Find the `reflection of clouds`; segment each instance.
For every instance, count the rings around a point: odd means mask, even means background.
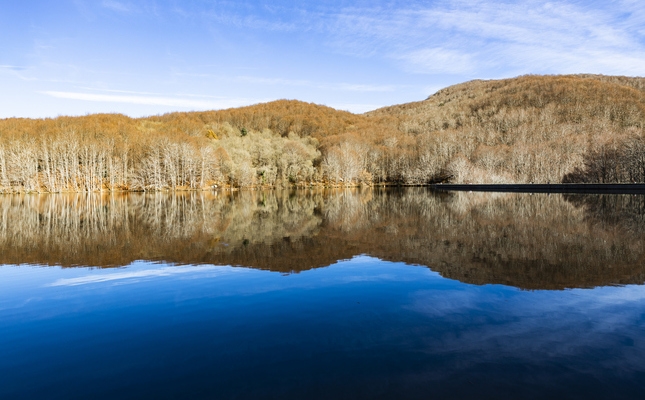
[[[377,274],[373,275],[353,275],[344,277],[340,279],[336,280],[336,282],[341,283],[351,283],[366,282],[389,281],[400,281],[405,280],[400,277],[392,274]]]
[[[639,285],[641,286],[629,286],[618,288],[605,288],[599,289],[600,293],[594,297],[600,300],[600,298],[604,304],[620,304],[645,300],[645,286]],[[592,291],[577,290],[575,291],[587,295],[591,295]]]
[[[202,272],[216,272],[220,275],[229,274],[238,271],[246,271],[242,268],[235,268],[216,266],[188,266],[186,267],[176,266],[162,268],[120,272],[113,272],[105,273],[105,270],[97,271],[98,275],[88,275],[80,277],[59,279],[51,284],[45,285],[50,287],[63,286],[76,286],[80,285],[102,283],[127,280],[135,280],[144,278],[165,277],[184,274]]]
[[[395,357],[419,366],[401,373],[403,381],[444,382],[468,377],[472,380],[490,382],[489,387],[507,385],[507,371],[517,368],[524,384],[531,370],[541,375],[545,382],[534,383],[528,377],[528,384],[553,388],[584,376],[600,381],[623,374],[629,377],[636,371],[645,371],[645,322],[641,316],[645,307],[645,286],[635,286],[555,291],[524,291],[501,285],[470,285],[444,278],[424,267],[382,261],[370,256],[358,256],[323,268],[285,276],[276,273],[228,266],[162,266],[145,262],[124,269],[111,271],[99,270],[82,271],[82,276],[60,279],[46,286],[74,286],[91,284],[110,286],[123,283],[132,283],[142,286],[133,288],[144,293],[160,293],[157,277],[174,277],[184,283],[171,282],[173,300],[179,303],[218,297],[259,295],[272,292],[278,293],[253,300],[274,310],[271,323],[288,324],[291,316],[303,321],[303,335],[297,338],[320,348],[331,342],[332,349],[357,354],[391,348],[396,350]],[[66,296],[75,296],[75,289],[62,290]],[[319,331],[320,325],[329,326],[329,331]],[[312,328],[321,336],[306,334]],[[63,308],[56,308],[55,313],[68,312]],[[187,283],[191,278],[202,281]]]
[[[220,276],[244,273],[252,274],[256,276],[265,275],[271,272],[250,269],[245,267],[219,265],[203,266],[166,266],[159,268],[147,268],[157,264],[145,262],[141,264],[145,269],[135,263],[130,266],[116,270],[98,269],[87,270],[88,275],[72,278],[62,278],[46,285],[46,287],[71,286],[106,283],[120,283],[124,281],[138,282],[139,279],[199,274],[199,278]],[[322,272],[325,276],[321,276],[319,280],[302,282],[296,281],[269,283],[264,288],[255,288],[250,280],[248,286],[239,289],[239,294],[262,293],[288,287],[313,288],[345,283],[383,281],[403,281],[413,279],[405,277],[395,273],[371,273],[372,269],[366,270],[361,267],[368,267],[375,262],[381,262],[375,258],[367,256],[359,256],[348,260],[339,261],[336,265],[340,274]],[[303,271],[303,275],[320,271]],[[347,268],[353,268],[354,273],[348,273]]]
[[[452,366],[457,372],[483,365],[499,363],[537,366],[546,368],[567,358],[566,371],[570,372],[590,374],[601,378],[603,369],[611,369],[632,371],[645,369],[645,340],[642,340],[645,327],[641,316],[645,307],[645,287],[637,286],[557,291],[524,292],[501,286],[460,286],[447,290],[424,290],[412,294],[410,303],[403,308],[428,316],[432,327],[424,341],[422,352],[438,355],[459,355]]]
[[[339,261],[338,263],[331,266],[337,268],[330,282],[342,284],[349,283],[389,281],[404,282],[417,280],[420,274],[438,279],[442,279],[439,274],[423,266],[412,265],[403,263],[394,263],[382,260],[378,258],[367,255],[360,255],[347,260]],[[387,264],[388,271],[383,273],[380,267],[379,272],[375,271],[374,266],[381,266]],[[406,273],[401,273],[404,269]],[[330,275],[326,271],[325,275]]]
[[[477,296],[473,291],[459,290],[424,290],[413,293],[412,297],[412,303],[404,308],[430,316],[441,316],[454,313],[469,308],[474,308],[477,300]]]

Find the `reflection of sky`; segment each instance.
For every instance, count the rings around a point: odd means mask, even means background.
[[[72,278],[67,278],[59,279],[47,286],[72,286],[113,282],[133,281],[137,282],[144,278],[167,277],[175,275],[195,273],[208,273],[209,278],[213,276],[213,272],[218,273],[233,273],[239,270],[230,268],[216,267],[176,266],[178,267],[164,267],[152,269],[132,270],[128,270],[124,272],[115,272],[111,271],[103,274],[94,274]]]
[[[362,256],[324,268],[289,275],[227,266],[176,266],[139,262],[128,267],[110,270],[0,266],[0,355],[0,396],[14,393],[27,378],[35,388],[51,385],[65,398],[64,379],[83,380],[79,393],[88,393],[110,380],[130,389],[157,384],[160,391],[178,390],[183,384],[168,379],[180,370],[193,387],[215,383],[222,397],[255,398],[257,394],[283,390],[283,397],[302,398],[324,380],[326,389],[315,394],[332,396],[334,388],[355,398],[386,396],[393,392],[408,397],[430,387],[440,398],[447,393],[473,398],[484,390],[504,388],[499,397],[524,397],[537,387],[559,395],[586,394],[586,398],[628,397],[643,386],[645,370],[645,286],[634,286],[556,291],[526,291],[499,285],[474,286],[446,279],[424,267],[385,262]],[[102,360],[93,370],[85,368],[90,360]],[[374,392],[354,393],[357,387],[370,387]],[[251,383],[241,376],[256,376]]]
[[[545,291],[524,292],[502,287],[473,287],[448,294],[432,290],[415,291],[408,308],[443,322],[447,326],[460,326],[459,335],[445,334],[431,344],[434,352],[438,347],[444,352],[478,353],[477,363],[493,362],[501,357],[515,358],[519,363],[537,365],[550,363],[555,359],[569,357],[580,357],[592,350],[601,349],[612,352],[611,357],[597,361],[604,367],[643,370],[645,363],[642,357],[645,346],[645,326],[641,316],[645,308],[645,289],[641,286],[599,288],[594,290],[582,289],[552,292]],[[614,346],[618,341],[625,346]]]

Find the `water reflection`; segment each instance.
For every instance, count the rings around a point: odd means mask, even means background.
[[[527,289],[559,289],[645,282],[645,205],[643,196],[617,195],[581,196],[473,193],[437,193],[418,188],[403,190],[357,190],[250,191],[215,193],[72,195],[28,195],[0,197],[0,264],[34,264],[107,267],[128,265],[136,259],[188,264],[239,265],[284,272],[296,272],[327,265],[361,254],[368,254],[382,259],[424,265],[444,276],[475,284],[500,283]]]
[[[586,219],[601,229],[617,229],[625,233],[632,233],[642,235],[645,233],[645,196],[641,195],[565,195],[566,199],[579,207],[584,208],[586,212]]]
[[[158,263],[136,262],[123,269],[0,267],[0,398],[122,399],[127,398],[308,399],[510,399],[545,398],[622,399],[641,398],[645,385],[645,286],[633,286],[557,291],[528,291],[500,285],[468,285],[441,277],[427,268],[383,261],[361,255],[334,265],[287,276],[253,269],[222,266],[169,266]]]

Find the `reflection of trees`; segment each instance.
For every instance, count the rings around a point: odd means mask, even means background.
[[[642,196],[575,196],[472,193],[435,193],[422,189],[392,190],[340,189],[308,191],[248,191],[213,193],[90,195],[0,196],[0,263],[24,263],[107,266],[126,265],[136,259],[154,260],[181,263],[205,263],[239,265],[289,272],[324,266],[358,254],[368,254],[384,259],[426,265],[445,276],[471,283],[502,283],[530,289],[576,287],[645,282],[644,202]]]
[[[236,246],[271,242],[288,237],[298,237],[311,234],[320,223],[321,217],[314,215],[317,199],[315,195],[292,196],[287,192],[274,191],[270,192],[232,192],[217,195],[204,192],[182,192],[175,194],[66,195],[21,195],[0,197],[0,247],[2,251],[0,263],[41,263],[45,264],[109,266],[127,264],[136,259],[165,260],[176,262],[200,262],[205,255],[230,253]]]
[[[642,283],[645,279],[645,245],[643,236],[614,229],[601,229],[596,225],[587,223],[587,213],[568,202],[560,195],[533,195],[470,193],[457,193],[443,200],[435,196],[407,196],[410,208],[419,210],[419,222],[405,221],[401,218],[394,218],[400,231],[409,230],[403,235],[390,236],[380,253],[374,254],[391,259],[398,246],[406,251],[405,261],[427,265],[445,276],[473,283],[503,283],[525,288],[562,288],[624,283]]]
[[[580,195],[566,195],[565,198],[573,204],[584,209],[586,213],[586,217],[587,221],[602,230],[608,230],[619,229],[619,230],[642,235],[645,234],[645,197],[641,195]]]

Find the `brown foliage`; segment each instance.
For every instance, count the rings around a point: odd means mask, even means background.
[[[642,135],[642,130],[625,137],[613,138],[607,142],[590,144],[590,148],[584,156],[583,165],[577,167],[563,177],[563,183],[626,183],[645,182],[645,139]]]
[[[434,138],[441,143],[442,148],[433,151],[439,165],[450,172],[458,182],[523,182],[559,182],[567,174],[582,166],[587,153],[598,144],[614,139],[619,141],[630,135],[642,135],[645,124],[645,78],[608,77],[596,75],[572,75],[568,76],[530,76],[494,81],[473,81],[443,89],[424,101],[389,107],[371,112],[369,116],[394,115],[400,117],[402,134],[430,137],[425,141],[430,144]]]
[[[102,114],[41,120],[7,119],[0,121],[0,192],[54,192],[71,191],[197,189],[220,185],[244,186],[324,183],[346,185],[382,183],[424,184],[443,181],[486,183],[573,182],[627,182],[644,180],[642,139],[645,126],[645,79],[594,75],[570,75],[566,76],[525,76],[512,79],[468,82],[443,89],[424,101],[388,107],[361,115],[303,102],[283,100],[228,110],[169,114],[137,119],[114,114]]]

